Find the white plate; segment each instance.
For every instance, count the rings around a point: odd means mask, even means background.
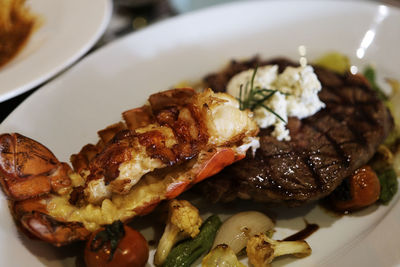
[[[360,67],[368,63],[375,64],[381,77],[400,77],[398,46],[400,42],[400,10],[372,3],[331,1],[325,2],[313,1],[299,2],[277,1],[273,2],[246,2],[226,5],[170,19],[128,36],[96,52],[56,79],[33,94],[8,117],[0,127],[0,132],[18,132],[44,143],[63,161],[68,161],[70,154],[75,153],[85,144],[97,141],[96,131],[121,119],[121,111],[143,104],[150,93],[166,89],[183,80],[195,81],[212,71],[216,71],[233,58],[247,58],[257,54],[265,58],[281,55],[297,59],[297,45],[303,44],[307,46],[310,60],[329,50],[341,51],[350,56],[355,64]],[[276,210],[278,216],[276,237],[287,236],[304,226],[303,218],[320,225],[321,229],[307,239],[314,250],[312,256],[298,260],[283,257],[273,265],[278,266],[288,263],[293,266],[358,266],[391,266],[400,264],[398,249],[400,245],[400,207],[398,194],[389,206],[372,207],[360,213],[340,218],[328,214],[315,206],[289,210],[283,209]],[[42,243],[29,240],[16,233],[4,196],[0,212],[0,265],[31,266],[49,265],[54,266],[67,265],[71,259],[58,260],[54,255],[60,252]],[[143,232],[151,239],[151,230],[143,228]],[[224,209],[222,215],[231,214],[234,210]]]
[[[0,102],[4,101],[27,91],[42,83],[70,65],[90,49],[99,38],[104,31],[111,15],[112,7],[112,2],[109,0],[88,0],[84,1],[76,0],[64,0],[60,1],[46,0],[30,0],[28,3],[33,13],[37,14],[42,22],[40,27],[33,33],[27,44],[14,59],[0,69]]]

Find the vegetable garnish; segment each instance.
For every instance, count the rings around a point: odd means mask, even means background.
[[[399,105],[395,104],[400,102],[400,81],[392,78],[387,78],[384,80],[388,83],[392,90],[391,89],[391,94],[388,101],[386,101],[386,104],[391,112],[393,116],[395,124],[395,129],[393,130],[397,132],[396,133],[391,135],[389,140],[394,141],[395,139],[400,137],[400,126],[399,128],[400,122],[400,109]]]
[[[235,253],[234,252],[228,245],[224,244],[220,244],[213,249],[203,258],[202,263],[202,267],[217,267],[221,266],[240,267],[246,267],[245,265],[240,262],[239,261]]]
[[[390,148],[385,145],[380,145],[377,151],[372,159],[369,164],[374,170],[377,174],[380,184],[381,189],[379,197],[379,201],[386,206],[397,192],[398,188],[398,183],[397,176],[396,172],[394,168],[394,156]]]
[[[199,257],[204,253],[208,252],[211,248],[216,234],[218,230],[222,223],[218,216],[214,215],[208,217],[201,227],[200,232],[195,238],[190,240],[184,241],[172,249],[163,265],[165,267],[189,266]]]
[[[398,190],[398,184],[397,175],[393,168],[388,168],[388,169],[378,172],[378,177],[380,182],[381,188],[380,196],[379,197],[379,201],[386,205],[388,204],[397,192]]]
[[[194,206],[188,201],[184,200],[180,200],[174,199],[168,203],[169,208],[168,217],[165,229],[163,234],[159,242],[154,258],[154,264],[157,266],[161,266],[165,261],[173,246],[178,242],[189,237],[194,238],[199,234],[202,221],[198,209]]]
[[[249,82],[246,83],[243,91],[243,83],[240,87],[239,96],[240,97],[236,99],[239,101],[239,106],[240,110],[248,109],[253,110],[259,107],[265,108],[265,109],[273,114],[279,118],[282,122],[287,123],[282,117],[273,110],[264,104],[264,100],[265,101],[272,97],[276,93],[280,91],[264,88],[258,86],[254,87],[254,80],[257,72],[258,66],[256,66],[252,75],[250,82],[250,89],[249,86]],[[280,92],[282,94],[287,95],[287,94]]]
[[[141,233],[121,222],[117,222],[112,225],[109,225],[105,231],[105,226],[97,230],[91,234],[88,241],[85,246],[84,255],[85,266],[90,267],[120,267],[127,266],[144,267],[148,261],[149,255],[149,249],[147,241]],[[117,244],[116,249],[114,245],[113,252],[112,253],[111,245],[112,243]],[[110,240],[120,239],[114,243]],[[99,232],[103,232],[103,233],[98,237]],[[122,231],[125,234],[122,236]],[[97,248],[97,251],[92,250]],[[110,241],[104,241],[108,239]],[[112,254],[112,259],[110,260],[111,256]]]
[[[274,226],[273,221],[267,216],[263,213],[256,211],[243,211],[245,212],[240,212],[230,217],[226,220],[224,222],[218,231],[218,232],[214,241],[213,247],[216,247],[217,245],[224,244],[228,245],[236,254],[240,252],[246,245],[250,237],[260,233],[265,233],[272,230]]]
[[[302,240],[292,241],[287,241],[275,240],[270,238],[263,233],[250,238],[247,244],[246,250],[250,263],[255,267],[268,267],[273,260],[277,257],[285,255],[292,255],[299,258],[308,256],[311,254],[312,250],[306,241]]]
[[[388,98],[386,94],[383,91],[377,84],[376,81],[376,76],[375,69],[370,65],[369,65],[364,69],[363,73],[366,78],[369,82],[373,90],[377,93],[379,98],[384,101],[388,100]]]
[[[340,74],[344,74],[350,70],[350,62],[349,58],[345,55],[341,53],[335,52],[330,52],[325,54],[319,58],[315,61],[315,65],[329,69]]]
[[[331,206],[335,211],[347,213],[348,212],[356,211],[373,204],[379,199],[380,195],[381,186],[378,177],[376,173],[370,166],[366,165],[357,169],[354,174],[345,179],[341,185],[328,197]]]
[[[400,91],[400,82],[398,80],[391,78],[386,78],[385,80],[392,88],[392,92],[394,92],[395,93]]]
[[[113,257],[115,251],[117,247],[119,242],[125,235],[125,231],[123,225],[123,223],[119,220],[105,226],[105,230],[99,232],[94,238],[90,246],[91,251],[97,251],[101,249],[105,243],[109,242],[110,244],[111,252],[108,261],[111,261]]]

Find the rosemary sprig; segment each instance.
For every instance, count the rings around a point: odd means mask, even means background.
[[[252,75],[250,82],[250,89],[249,86],[249,82],[247,82],[243,89],[243,84],[240,85],[239,94],[239,98],[236,99],[239,101],[239,107],[241,110],[248,109],[253,110],[258,107],[262,107],[276,116],[282,121],[286,124],[287,123],[282,117],[269,107],[264,104],[264,102],[273,96],[278,90],[263,88],[258,86],[254,87],[254,82],[258,66],[256,66]]]

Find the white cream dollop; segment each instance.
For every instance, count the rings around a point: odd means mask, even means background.
[[[326,106],[318,97],[318,93],[322,87],[312,67],[311,66],[287,67],[282,74],[278,74],[278,66],[274,65],[266,65],[258,68],[254,79],[254,88],[259,87],[278,91],[262,103],[272,110],[287,122],[288,117],[295,117],[302,119],[310,116]],[[275,130],[270,134],[279,140],[290,141],[290,135],[285,123],[273,113],[262,107],[258,107],[254,109],[255,119],[260,128],[266,128],[273,125]],[[254,69],[249,69],[234,76],[229,82],[227,86],[227,93],[239,98],[241,86],[242,88],[242,98],[244,98],[246,83],[248,88],[250,88],[250,84]]]

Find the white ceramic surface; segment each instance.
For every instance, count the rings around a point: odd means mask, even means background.
[[[32,12],[39,16],[40,26],[32,35],[27,44],[14,59],[0,69],[0,102],[1,102],[25,92],[44,82],[58,73],[70,65],[74,62],[91,48],[99,38],[104,31],[110,18],[112,9],[112,4],[111,0],[64,0],[60,1],[44,0],[29,0],[28,3],[31,8]]]
[[[68,161],[70,154],[78,152],[83,144],[96,142],[96,131],[121,119],[121,111],[143,104],[150,93],[166,89],[181,81],[196,81],[205,75],[222,67],[232,58],[242,59],[258,54],[264,58],[282,55],[296,59],[298,45],[307,45],[310,60],[328,51],[340,51],[350,56],[355,66],[361,67],[369,63],[375,64],[381,77],[400,77],[398,48],[400,43],[400,10],[372,3],[336,1],[313,1],[295,2],[285,1],[265,1],[230,4],[183,15],[154,25],[111,44],[90,55],[74,67],[33,94],[0,125],[0,132],[18,132],[44,143],[63,161]],[[393,266],[400,264],[400,227],[400,207],[398,194],[389,206],[372,207],[359,213],[341,218],[326,213],[317,206],[308,206],[297,209],[274,209],[277,219],[277,238],[286,236],[304,227],[303,218],[320,226],[319,230],[307,239],[313,249],[313,255],[303,259],[283,258],[276,261],[273,266],[289,265],[294,266]],[[63,253],[39,242],[31,241],[17,233],[3,195],[0,204],[0,266],[67,266],[73,262],[72,253]],[[223,218],[241,209],[266,209],[261,205],[243,203],[210,207],[203,203],[197,203],[206,212],[218,212]],[[152,239],[152,230],[143,222],[136,225],[148,238]]]

